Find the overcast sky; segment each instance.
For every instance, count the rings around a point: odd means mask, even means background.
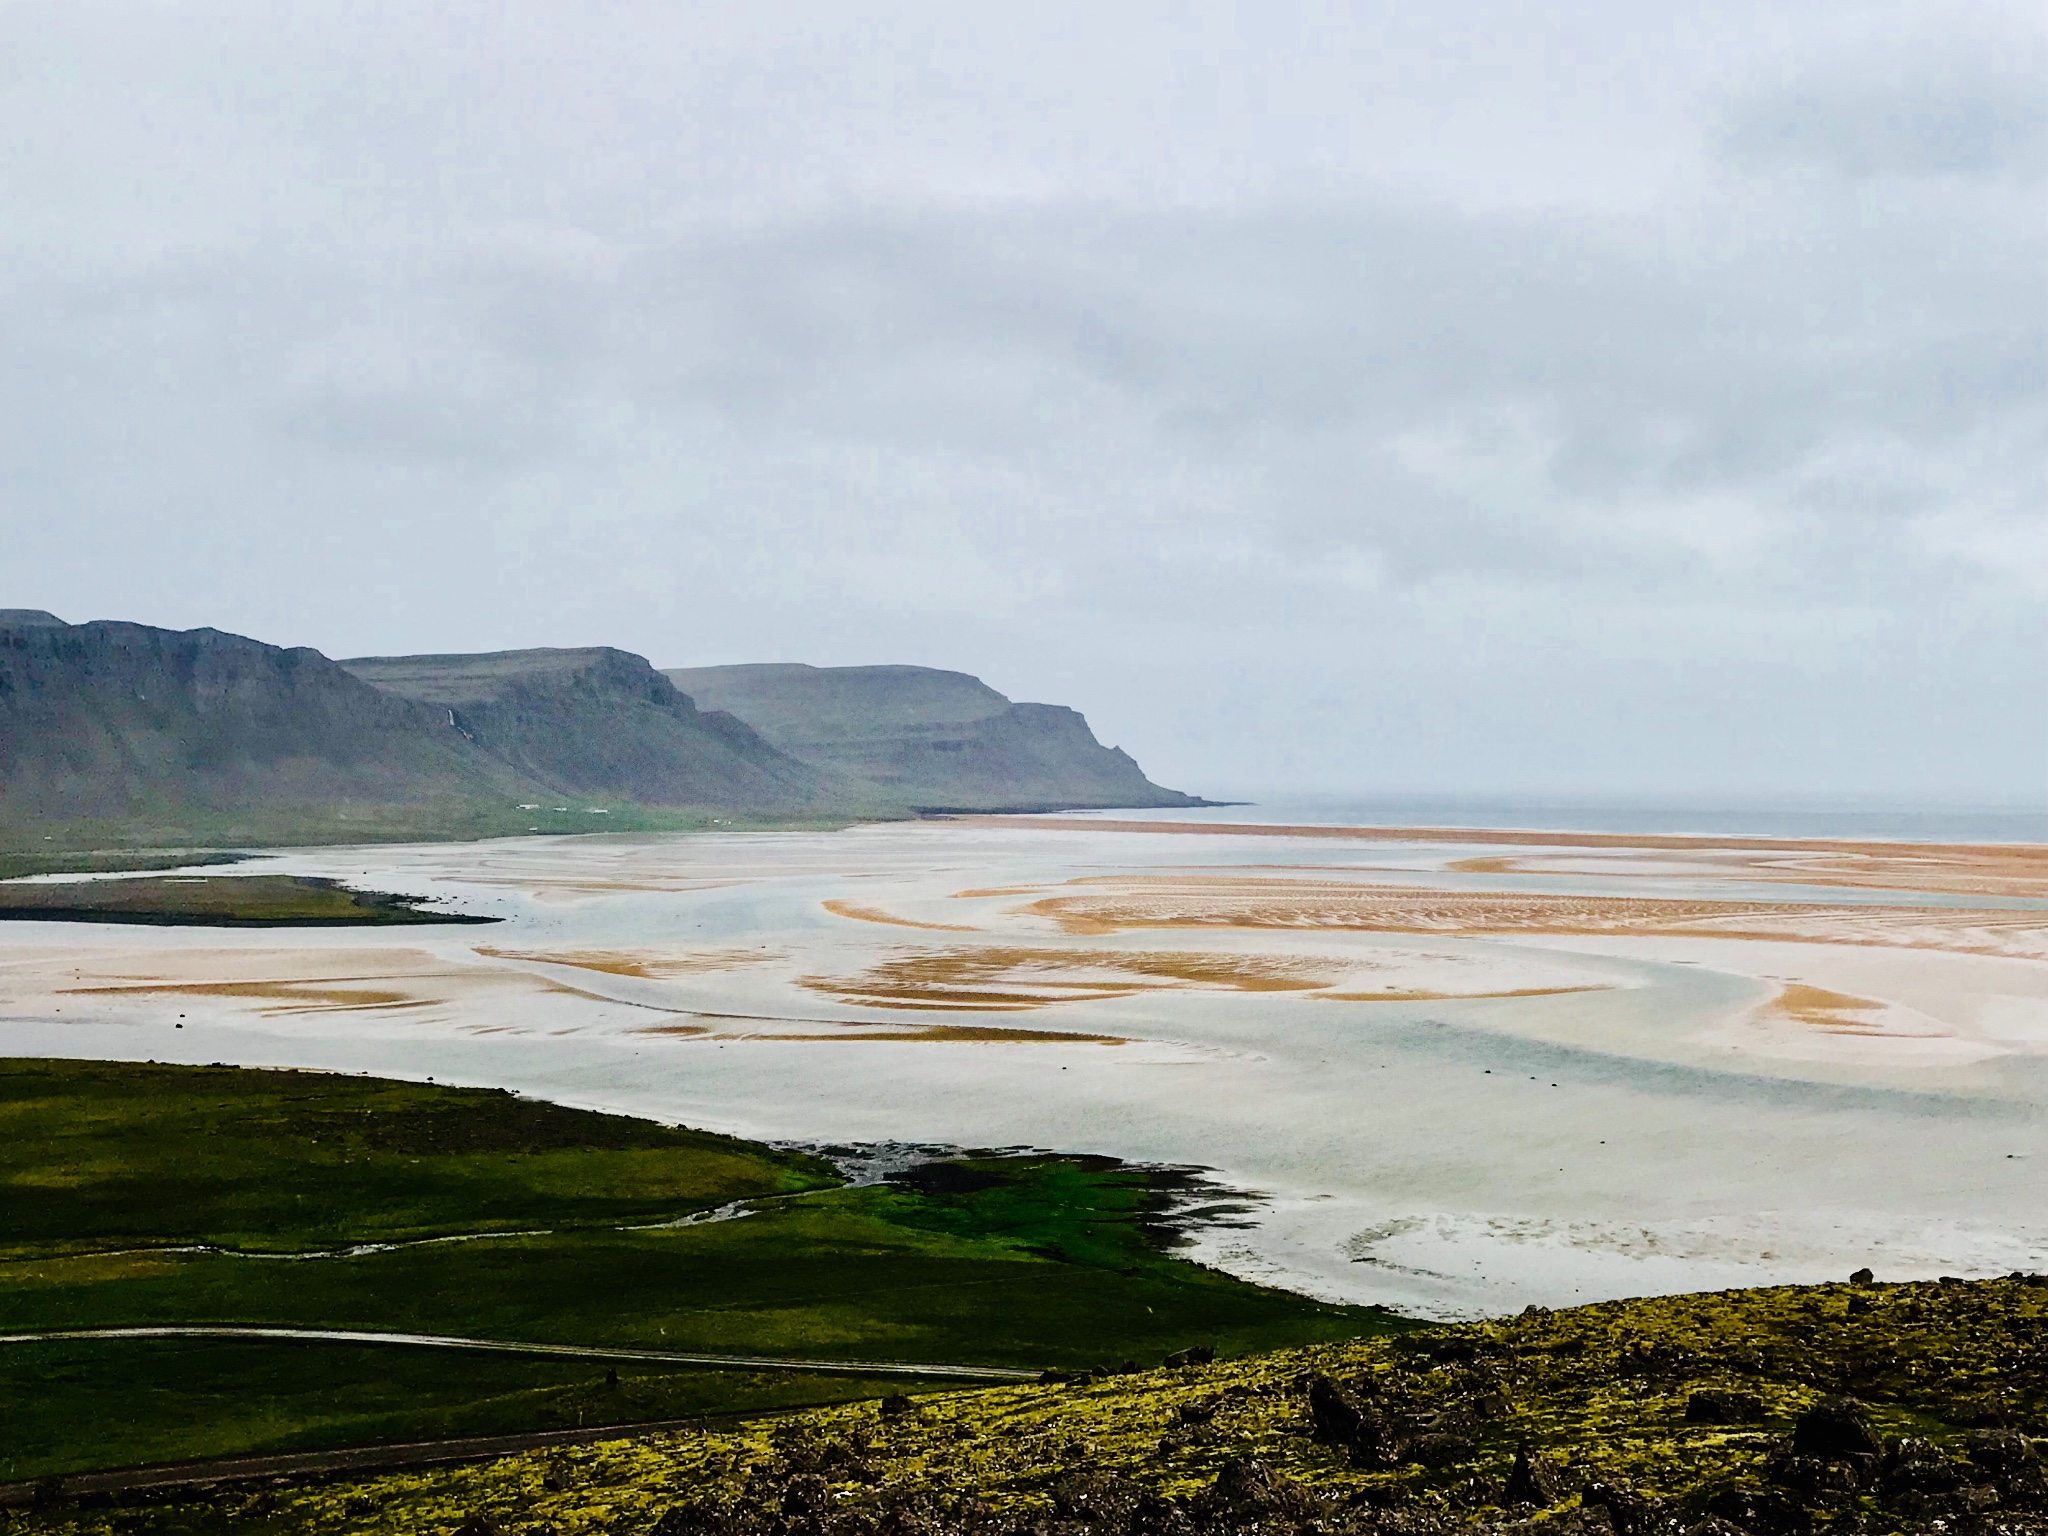
[[[2048,414],[2044,376],[2048,48],[2037,3],[1259,3],[505,0],[490,4],[0,3],[0,604],[238,632],[339,655],[612,643],[664,664],[908,661],[973,671],[1014,697],[1073,703],[1165,783],[1202,791],[2048,799]]]

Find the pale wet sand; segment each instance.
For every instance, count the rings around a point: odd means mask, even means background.
[[[1171,835],[1267,836],[1406,845],[1516,845],[1527,853],[1463,858],[1448,867],[1476,873],[1595,873],[1606,875],[1677,873],[1839,886],[1913,890],[1973,895],[2037,897],[2048,891],[2048,847],[2024,844],[1975,844],[1674,834],[1641,834],[1429,827],[1307,826],[1266,827],[1255,823],[1183,822],[1041,817],[967,818],[991,825],[1049,825]],[[1583,850],[1602,850],[1605,857],[1588,858]]]
[[[1204,1166],[1268,1197],[1252,1230],[1211,1233],[1200,1251],[1230,1268],[1329,1294],[1452,1313],[1720,1284],[1835,1277],[1866,1262],[1888,1275],[1991,1272],[2048,1264],[2048,902],[2022,878],[2042,850],[2010,849],[1995,893],[1958,890],[1976,852],[1903,844],[1935,874],[1928,889],[1831,881],[1842,847],[1772,849],[1817,861],[1796,882],[1737,840],[1622,839],[1581,847],[1565,834],[1434,832],[1405,843],[1376,829],[1359,865],[1322,835],[1231,826],[1229,840],[1075,818],[860,827],[839,833],[611,837],[289,853],[255,866],[446,898],[501,925],[394,934],[96,929],[25,923],[0,932],[0,1048],[10,1052],[301,1065],[482,1083],[769,1138],[1045,1146]]]

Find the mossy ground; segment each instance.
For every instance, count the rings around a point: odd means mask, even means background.
[[[1528,1445],[1564,1468],[1564,1490],[1552,1509],[1515,1514],[1561,1531],[1581,1528],[1572,1489],[1591,1480],[1626,1483],[1673,1513],[1670,1529],[1685,1529],[1713,1490],[1757,1482],[1795,1416],[1827,1394],[1853,1390],[1881,1433],[1958,1445],[1970,1424],[1998,1416],[2038,1435],[2048,1422],[2048,1287],[2015,1280],[1874,1287],[1779,1288],[1615,1303],[1076,1383],[928,1394],[894,1417],[865,1402],[724,1429],[537,1452],[480,1465],[273,1490],[252,1506],[241,1491],[122,1508],[54,1510],[26,1521],[26,1529],[55,1536],[115,1531],[448,1532],[478,1520],[504,1531],[578,1536],[649,1531],[670,1507],[772,1510],[795,1469],[823,1475],[837,1504],[853,1512],[911,1488],[1020,1515],[1049,1505],[1049,1491],[1079,1469],[1116,1475],[1163,1495],[1187,1497],[1212,1486],[1225,1463],[1249,1456],[1328,1496],[1326,1529],[1382,1529],[1383,1510],[1406,1509],[1429,1530],[1503,1521],[1503,1484],[1518,1445]],[[1356,1384],[1418,1426],[1465,1436],[1470,1453],[1438,1467],[1359,1470],[1343,1450],[1314,1440],[1303,1384],[1317,1374]],[[1932,1530],[1937,1527],[1853,1495],[1812,1511],[1822,1527],[1874,1531]],[[1767,1417],[1740,1427],[1687,1422],[1689,1395],[1719,1385],[1761,1397]]]

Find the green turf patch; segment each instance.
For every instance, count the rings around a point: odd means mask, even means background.
[[[838,1181],[828,1164],[735,1139],[525,1099],[498,1090],[464,1089],[322,1073],[25,1059],[0,1061],[0,1255],[196,1244],[279,1253],[484,1232],[663,1221],[747,1197],[824,1187]]]
[[[253,927],[346,927],[495,922],[499,919],[423,909],[417,897],[357,890],[328,878],[290,875],[187,875],[65,882],[0,883],[0,920],[55,921],[173,926]]]

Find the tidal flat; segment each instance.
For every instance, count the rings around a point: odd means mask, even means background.
[[[1627,1296],[1834,1279],[1868,1264],[1887,1279],[1996,1274],[2048,1264],[2048,849],[1454,830],[1191,828],[1070,818],[983,818],[812,831],[609,836],[297,851],[257,858],[246,869],[428,894],[440,909],[502,920],[487,929],[239,931],[0,924],[0,1047],[10,1054],[308,1066],[481,1085],[770,1141],[1032,1147],[1207,1169],[1252,1198],[1250,1215],[1196,1235],[1192,1253],[1234,1274],[1328,1298],[1450,1318]]]

